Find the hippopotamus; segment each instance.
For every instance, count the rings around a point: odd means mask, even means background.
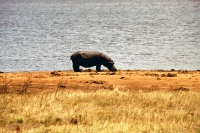
[[[71,59],[73,64],[73,68],[74,72],[81,72],[81,69],[80,71],[79,66],[82,66],[87,68],[89,67],[96,66],[96,71],[99,72],[101,71],[101,65],[105,66],[106,67],[111,71],[117,71],[117,69],[115,68],[113,60],[108,56],[107,55],[97,51],[78,51],[73,54],[72,54],[70,59]]]

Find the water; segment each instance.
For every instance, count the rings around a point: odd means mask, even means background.
[[[68,70],[72,69],[72,65],[70,57],[75,51],[82,50],[95,50],[100,51],[110,56],[115,62],[117,69],[143,69],[147,70],[152,69],[184,69],[193,70],[200,69],[200,0],[0,0],[0,71],[8,72],[17,71],[32,71],[55,70]]]

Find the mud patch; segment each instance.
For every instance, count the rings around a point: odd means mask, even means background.
[[[177,74],[169,73],[168,72],[167,77],[177,77]]]
[[[189,88],[181,87],[177,88],[172,91],[189,91]]]
[[[177,77],[177,74],[169,73],[166,75],[167,74],[162,74],[161,77]]]
[[[159,74],[155,73],[146,73],[143,75],[148,76],[152,76],[159,77]]]
[[[54,72],[50,72],[51,76],[61,76],[61,74],[60,74],[56,71],[52,71]]]
[[[120,79],[124,79],[125,80],[130,78],[128,78],[123,76],[121,77],[120,78]]]
[[[88,80],[90,81],[86,81],[85,83],[90,84],[105,84],[105,81],[101,80]]]
[[[114,89],[114,85],[108,85],[106,86],[102,86],[101,88],[113,91]]]

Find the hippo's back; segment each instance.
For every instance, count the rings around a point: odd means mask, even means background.
[[[75,52],[74,54],[72,54],[71,58],[72,62],[78,64],[82,66],[87,67],[95,66],[99,64],[103,64],[101,62],[101,57],[102,53],[97,51],[79,51]]]

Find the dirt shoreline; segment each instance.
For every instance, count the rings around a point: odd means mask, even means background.
[[[115,88],[125,91],[136,91],[140,90],[147,91],[163,90],[176,91],[200,91],[200,71],[196,70],[192,71],[193,70],[119,70],[114,73],[106,70],[97,73],[93,70],[89,69],[79,73],[74,73],[73,70],[61,71],[57,71],[27,72],[0,72],[0,93],[20,93],[18,94],[27,93],[37,93],[42,92],[40,93],[54,92],[62,89],[66,89],[74,91],[80,90],[83,91],[93,91],[101,89],[107,89],[112,90]]]

